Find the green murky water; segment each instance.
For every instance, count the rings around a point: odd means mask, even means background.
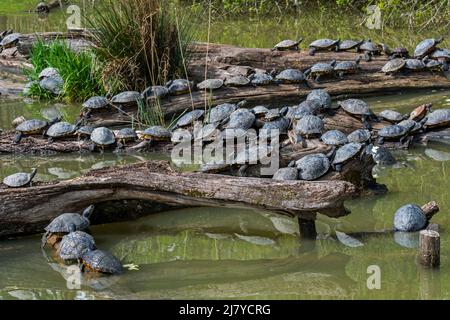
[[[421,299],[448,299],[450,295],[450,212],[448,205],[450,201],[450,149],[448,145],[437,143],[395,153],[402,165],[397,168],[377,168],[378,181],[388,186],[389,194],[369,199],[356,199],[346,203],[353,213],[337,220],[320,215],[315,223],[320,237],[315,241],[300,240],[297,220],[272,213],[224,208],[203,208],[178,210],[156,214],[131,222],[94,226],[91,230],[99,247],[113,251],[123,262],[139,265],[139,271],[127,271],[119,277],[89,278],[83,276],[79,279],[75,270],[55,263],[47,263],[39,250],[40,235],[0,241],[0,299],[81,299],[166,298],[179,299],[184,298],[317,299],[400,299],[404,298]],[[211,27],[211,41],[258,47],[269,47],[282,38],[306,37],[306,41],[323,36],[333,36],[337,33],[343,38],[371,37],[391,44],[400,43],[411,47],[423,34],[413,35],[407,30],[369,31],[363,27],[355,27],[352,18],[304,15],[280,21],[275,19],[224,21],[215,18]],[[416,264],[418,234],[413,233],[406,239],[388,233],[373,235],[368,233],[391,228],[395,209],[408,202],[421,204],[436,199],[441,205],[441,211],[432,219],[441,226],[441,268],[437,271],[424,270]],[[32,167],[39,166],[38,180],[71,179],[93,168],[137,162],[161,157],[157,155],[119,155],[106,153],[102,155],[61,155],[45,157],[0,156],[0,178],[18,170],[28,170]],[[0,29],[11,27],[20,32],[47,31],[64,28],[64,14],[60,11],[50,15],[47,20],[39,20],[36,15],[24,12],[35,5],[35,1],[6,1],[0,3]],[[30,118],[51,118],[60,114],[71,122],[79,112],[80,105],[67,106],[50,103],[33,103],[0,101],[0,128],[9,128],[11,120],[20,115]],[[450,91],[424,92],[365,98],[375,112],[390,108],[405,112],[422,103],[431,102],[438,108],[450,106]],[[367,270],[370,265],[379,266],[381,273],[381,290],[369,290],[366,284],[368,276]],[[335,231],[350,233],[367,232],[357,240],[364,246],[350,247],[339,241]],[[200,40],[205,40],[206,32],[198,36]]]

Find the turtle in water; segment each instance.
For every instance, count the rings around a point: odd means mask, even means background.
[[[324,77],[328,77],[334,75],[334,68],[336,64],[336,60],[334,60],[329,63],[320,62],[315,64],[310,68],[305,71],[304,75],[310,78],[314,79],[315,82],[320,82],[321,78]]]
[[[95,250],[95,241],[93,237],[89,234],[83,231],[77,231],[75,224],[70,224],[70,233],[63,236],[60,242],[58,247],[57,252],[62,260],[67,261],[75,261],[81,258],[84,253],[88,251]]]
[[[371,141],[371,133],[369,130],[365,129],[357,129],[349,134],[347,137],[348,142],[359,143],[363,144]]]
[[[61,76],[57,75],[54,75],[54,76],[42,78],[39,82],[39,86],[43,89],[55,95],[59,95],[62,93],[64,86],[64,81]]]
[[[309,45],[309,55],[313,56],[316,52],[321,51],[333,51],[331,50],[338,51],[339,47],[340,39],[335,40],[329,39],[319,39],[314,41]]]
[[[325,155],[321,153],[317,153],[315,154],[309,154],[294,162],[291,162],[289,165],[297,168],[298,172],[298,178],[301,180],[305,180],[310,181],[315,180],[323,176],[329,171],[330,167],[330,162],[329,158]]]
[[[170,94],[173,95],[179,95],[191,92],[191,91],[193,87],[193,82],[186,79],[175,79],[177,80],[172,80],[167,83],[166,86],[168,89]]]
[[[37,172],[37,169],[33,168],[31,172],[32,173],[24,173],[22,172],[13,174],[8,176],[3,179],[3,184],[11,188],[19,188],[27,186],[32,186],[32,181],[35,176]]]
[[[53,219],[47,227],[45,227],[45,232],[42,238],[41,248],[42,248],[46,245],[50,238],[54,236],[55,240],[53,244],[60,241],[63,235],[67,234],[71,232],[73,225],[76,231],[83,231],[87,230],[90,224],[89,219],[94,210],[94,206],[91,205],[84,210],[81,215],[77,213],[64,213]]]
[[[50,143],[54,141],[54,139],[59,139],[68,137],[73,135],[73,134],[80,126],[81,122],[75,125],[73,125],[67,122],[57,122],[49,127],[46,132],[46,136],[48,137],[49,144]]]
[[[413,232],[418,231],[423,229],[427,226],[428,222],[428,218],[423,211],[422,208],[415,204],[406,204],[398,209],[395,214],[394,219],[394,231]]]
[[[362,144],[358,143],[351,142],[344,145],[337,150],[333,159],[332,164],[333,169],[339,172],[343,170],[342,169],[343,165],[352,159],[353,159],[360,153],[363,148],[362,149]]]
[[[255,86],[262,85],[268,85],[272,83],[273,81],[273,76],[267,73],[254,73],[249,77],[251,85]]]
[[[197,84],[197,89],[202,90],[215,90],[219,89],[224,85],[224,81],[221,79],[207,79]]]
[[[337,75],[339,78],[343,79],[343,78],[345,74],[353,74],[357,73],[360,69],[359,62],[360,64],[360,58],[359,56],[353,61],[342,61],[338,63],[334,66],[334,71]]]
[[[178,128],[185,127],[192,125],[194,122],[198,120],[204,115],[205,111],[201,109],[195,109],[185,114],[181,117],[180,117],[176,123],[174,129]]]
[[[20,33],[11,33],[7,35],[3,37],[3,38],[0,42],[0,53],[5,49],[11,48],[16,46],[19,42],[21,35]]]
[[[404,120],[404,116],[400,113],[396,111],[392,110],[382,110],[378,115],[379,119],[381,120],[385,120],[392,123],[397,123],[403,120]]]
[[[123,107],[128,106],[136,106],[141,99],[141,95],[139,92],[135,91],[126,91],[116,95],[111,99],[111,103],[115,106],[121,111]]]
[[[390,60],[382,67],[381,71],[386,74],[391,74],[389,75],[395,74],[403,70],[406,64],[406,63],[405,59],[400,58],[396,58],[391,60]]]
[[[161,99],[166,97],[169,95],[169,91],[167,87],[163,86],[151,86],[147,88],[141,93],[141,98],[145,101],[147,101],[157,99]]]
[[[42,120],[34,119],[30,119],[32,120],[27,120],[21,123],[15,128],[16,132],[16,134],[14,138],[14,143],[19,143],[24,135],[43,134],[45,133],[47,127],[52,125],[55,123],[59,122],[59,119],[55,119],[50,122],[49,122]]]
[[[401,144],[402,142],[403,144],[404,139],[408,133],[408,130],[404,127],[397,124],[393,125],[385,126],[378,131],[378,144],[382,145],[383,144],[385,140],[399,140]]]
[[[428,113],[432,111],[432,104],[428,103],[429,104],[424,104],[417,107],[409,114],[409,118],[410,120],[419,121],[423,119],[427,114]]]
[[[281,168],[276,171],[272,178],[272,179],[282,181],[297,180],[298,178],[298,169],[293,167],[288,167],[284,168]]]
[[[75,134],[78,138],[78,140],[81,140],[82,137],[85,140],[87,140],[91,135],[94,129],[94,127],[86,125],[87,126],[82,126],[78,128],[75,132]]]
[[[250,84],[250,79],[247,77],[241,75],[237,75],[226,79],[224,85],[225,83],[225,86],[233,87],[237,87],[246,86]]]
[[[348,100],[338,101],[338,106],[342,108],[346,113],[356,118],[360,118],[362,123],[363,123],[365,128],[370,130],[371,127],[368,121],[371,117],[374,117],[374,115],[370,108],[368,104],[362,100],[358,99],[346,99]]]
[[[121,129],[115,133],[115,137],[119,146],[120,147],[121,147],[125,146],[127,142],[132,142],[136,140],[137,139],[137,135],[135,130],[131,128],[123,128]]]
[[[325,130],[324,128],[324,124],[321,118],[313,115],[305,115],[299,120],[294,122],[293,130],[296,135],[295,143],[302,142],[303,146],[306,147],[306,142],[303,138],[307,139],[320,136]]]
[[[230,119],[227,125],[227,129],[241,129],[246,131],[247,130],[251,128],[254,124],[255,123],[256,117],[254,113],[247,109],[237,109],[230,115]]]
[[[206,117],[206,122],[211,123],[222,123],[226,122],[229,118],[229,116],[239,107],[235,104],[225,103],[216,106],[209,111]]]
[[[360,41],[352,40],[344,40],[339,42],[338,49],[340,51],[349,51],[353,49],[354,49],[357,51],[359,51],[359,46],[365,41],[363,40],[358,40]]]
[[[416,58],[423,58],[434,51],[435,50],[437,45],[441,43],[444,39],[441,37],[437,39],[432,39],[432,38],[421,41],[415,48],[413,56]]]
[[[370,62],[375,55],[379,55],[381,54],[381,50],[380,46],[372,42],[371,39],[367,39],[369,40],[363,42],[359,47],[359,51],[364,53],[364,57],[366,62]]]
[[[108,274],[118,274],[123,272],[123,268],[121,262],[114,256],[110,253],[102,250],[96,250],[86,251],[81,257],[81,271],[90,271]]]
[[[330,130],[321,135],[321,139],[325,144],[333,146],[340,146],[345,144],[349,142],[348,141],[347,137],[342,131],[336,130]]]
[[[116,139],[113,132],[109,129],[105,127],[98,127],[93,130],[91,134],[90,138],[92,142],[91,147],[91,151],[94,151],[96,147],[100,148],[101,152],[103,152],[105,147],[108,147],[113,145],[116,143]]]
[[[301,71],[297,69],[286,69],[282,71],[275,77],[275,78],[277,82],[282,83],[288,83],[303,84],[308,87],[309,87],[308,83],[305,76],[302,71]]]
[[[372,156],[373,159],[376,164],[383,166],[391,166],[397,163],[397,161],[390,151],[386,148],[382,146],[377,146],[369,145],[367,148]]]
[[[443,127],[447,127],[450,123],[450,109],[439,109],[430,113],[427,117],[422,120],[424,129],[430,129]]]
[[[146,129],[142,134],[142,138],[147,140],[160,141],[170,141],[172,136],[171,132],[167,129],[161,126],[152,126]]]
[[[276,44],[271,50],[274,51],[282,51],[291,50],[298,51],[299,49],[299,45],[303,40],[303,38],[299,38],[297,41],[291,40],[284,40]]]

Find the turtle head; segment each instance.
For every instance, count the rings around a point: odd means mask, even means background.
[[[82,214],[83,217],[89,219],[94,210],[94,205],[91,205],[85,209]]]
[[[33,179],[37,172],[37,169],[36,168],[32,168],[31,175],[31,179]]]
[[[237,105],[238,108],[242,108],[246,106],[248,103],[248,101],[244,99],[245,100],[240,101]]]
[[[443,42],[444,38],[442,36],[440,37],[439,38],[435,40],[436,44],[438,44],[442,42]]]
[[[303,37],[301,37],[297,39],[297,44],[299,44],[303,41]]]
[[[59,122],[62,120],[62,116],[57,116],[59,117],[56,117],[52,119],[48,122],[49,126],[50,126]]]
[[[76,231],[76,225],[73,223],[71,223],[69,227],[69,232],[71,233]]]
[[[331,61],[330,64],[330,65],[334,67],[335,66],[337,61],[335,59]]]
[[[359,54],[358,56],[355,60],[355,63],[358,64],[359,64],[361,60],[361,56]]]

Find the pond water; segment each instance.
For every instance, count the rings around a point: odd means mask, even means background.
[[[386,184],[390,191],[385,195],[367,199],[356,199],[345,203],[352,213],[345,217],[334,219],[319,215],[316,224],[319,240],[300,240],[297,219],[262,211],[216,208],[200,208],[176,210],[151,215],[135,221],[93,226],[91,230],[99,247],[113,252],[126,264],[137,264],[139,270],[127,271],[121,276],[97,278],[80,276],[70,267],[47,262],[39,249],[40,235],[4,240],[0,241],[0,299],[184,299],[222,298],[275,299],[421,299],[450,299],[450,210],[447,205],[450,201],[450,149],[447,144],[434,143],[427,146],[394,152],[402,164],[394,168],[375,168],[378,182]],[[409,30],[373,31],[354,26],[354,21],[347,17],[332,17],[328,14],[312,17],[307,13],[296,18],[230,21],[214,19],[211,28],[211,41],[256,47],[269,47],[282,38],[306,36],[306,40],[338,34],[343,38],[368,36],[389,43],[413,46],[424,34],[414,35]],[[121,155],[106,153],[102,155],[59,155],[44,157],[0,156],[0,179],[16,170],[27,171],[32,167],[39,167],[38,180],[71,179],[93,168],[164,158],[156,154]],[[395,209],[408,202],[421,204],[435,199],[441,206],[441,211],[432,219],[441,226],[441,268],[437,271],[423,270],[416,261],[418,234],[413,232],[407,239],[391,233],[373,233],[391,228]],[[65,13],[59,11],[42,20],[24,10],[34,7],[35,1],[15,1],[3,0],[0,4],[0,30],[9,27],[21,32],[63,30]],[[8,128],[15,117],[22,115],[28,118],[51,118],[62,114],[66,120],[73,121],[79,113],[80,105],[62,105],[42,102],[0,101],[0,128]],[[450,107],[450,91],[419,92],[366,98],[373,110],[395,109],[405,113],[421,103],[432,102],[435,108]],[[368,266],[379,266],[381,273],[381,290],[367,289]],[[364,246],[350,247],[338,240],[339,233],[365,233],[357,238]],[[204,40],[207,33],[200,33],[197,39]],[[426,35],[442,34],[441,29]],[[78,278],[82,286],[76,285]]]

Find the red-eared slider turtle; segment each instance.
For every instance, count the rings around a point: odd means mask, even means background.
[[[321,136],[322,143],[323,142],[328,145],[337,146],[343,145],[349,142],[346,135],[342,132],[338,130],[330,130],[326,132]]]
[[[309,101],[317,101],[320,107],[321,108],[325,110],[332,109],[332,100],[330,94],[326,91],[322,89],[313,89],[307,96],[306,100]]]
[[[61,76],[57,75],[55,75],[51,77],[44,77],[44,78],[40,80],[39,84],[41,88],[55,95],[59,95],[62,93],[64,85],[64,81]]]
[[[275,130],[278,130],[278,135],[283,134],[285,134],[290,124],[289,120],[283,117],[280,117],[276,119],[268,122],[265,122],[259,132],[259,136],[263,138],[269,138],[274,134]]]
[[[381,71],[386,74],[394,74],[399,72],[404,69],[404,68],[406,64],[406,60],[401,58],[397,58],[390,60],[382,67]]]
[[[407,48],[401,47],[397,47],[388,52],[387,53],[385,49],[385,52],[388,56],[389,54],[389,60],[395,59],[398,58],[409,58],[409,52]]]
[[[363,143],[370,142],[371,138],[371,133],[369,130],[365,129],[358,129],[354,131],[347,136],[348,142],[359,143]]]
[[[53,219],[47,227],[45,227],[45,232],[42,238],[42,247],[44,247],[51,236],[56,236],[56,240],[55,243],[61,239],[63,235],[67,234],[71,232],[74,225],[76,231],[82,231],[87,230],[90,224],[89,218],[94,210],[94,206],[92,205],[84,210],[81,215],[77,213],[64,213]]]
[[[296,161],[292,164],[289,165],[294,165],[298,171],[298,178],[301,180],[305,180],[310,181],[315,180],[321,177],[327,173],[330,168],[330,162],[327,156],[321,153],[311,154],[307,155]]]
[[[269,122],[277,119],[281,117],[282,115],[279,108],[274,108],[269,110],[268,110],[265,115],[264,118],[265,121],[269,121]]]
[[[236,87],[246,86],[250,84],[250,79],[246,77],[241,75],[237,75],[226,79],[225,82],[225,86]]]
[[[299,44],[302,42],[303,38],[299,38],[297,41],[291,40],[284,40],[276,44],[271,50],[274,51],[280,51],[293,50],[298,51],[299,49]]]
[[[272,178],[275,180],[283,181],[296,180],[298,179],[298,169],[293,167],[288,167],[284,168],[281,168],[276,171]]]
[[[72,261],[80,259],[83,254],[88,251],[95,250],[95,241],[93,237],[89,234],[83,231],[76,231],[76,228],[74,224],[72,224],[70,233],[63,236],[61,240],[57,251],[61,259],[65,261]]]
[[[406,128],[409,133],[414,133],[419,131],[422,127],[423,126],[419,123],[413,120],[407,119],[404,120],[398,123],[397,124],[405,128]]]
[[[426,129],[445,127],[449,125],[450,123],[450,109],[440,109],[432,112],[427,116],[423,126]]]
[[[59,72],[56,68],[50,67],[46,67],[48,68],[43,69],[38,76],[39,80],[41,80],[44,78],[49,77],[60,76]]]
[[[338,101],[338,106],[342,108],[346,113],[354,117],[361,119],[366,129],[370,129],[370,125],[368,121],[369,117],[373,117],[373,113],[367,103],[359,99],[346,99],[348,100]]]
[[[437,49],[431,53],[429,57],[430,58],[435,60],[441,63],[443,72],[444,71],[448,71],[449,70],[450,54],[450,50],[446,49]],[[427,66],[428,68],[428,63],[432,63],[433,60],[431,60],[427,62]]]
[[[86,139],[90,138],[91,135],[94,129],[92,126],[88,126],[82,126],[76,130],[75,134],[78,138],[79,141],[82,138],[86,140]]]
[[[409,118],[411,120],[419,121],[423,119],[427,114],[429,112],[431,112],[432,104],[424,104],[417,107],[410,113]]]
[[[264,85],[268,85],[272,83],[273,81],[273,77],[270,75],[266,73],[253,73],[249,78],[253,86]]]
[[[204,114],[204,110],[200,109],[196,109],[194,110],[189,112],[183,115],[177,122],[175,126],[175,128],[186,127],[191,125],[196,121],[200,119]]]
[[[318,51],[329,51],[333,50],[337,51],[339,48],[340,39],[335,40],[329,39],[319,39],[314,41],[309,45],[309,55],[313,56]]]
[[[314,79],[315,82],[320,82],[322,76],[323,77],[328,77],[334,75],[334,67],[336,64],[336,60],[334,60],[329,63],[326,63],[322,62],[314,64],[311,68],[305,71],[304,75],[308,77],[309,78]]]
[[[294,121],[293,132],[297,135],[296,142],[302,142],[303,146],[306,147],[306,143],[303,138],[307,139],[320,136],[325,130],[324,128],[324,124],[321,118],[313,115],[305,115],[299,120]]]
[[[202,90],[215,90],[219,89],[224,85],[224,81],[221,79],[207,79],[197,84],[197,89]]]
[[[141,98],[141,94],[139,92],[135,91],[126,91],[116,95],[111,99],[111,103],[117,107],[118,107],[120,111],[124,106],[133,106],[137,105]]]
[[[300,103],[300,105],[295,107],[290,110],[286,116],[289,119],[295,120],[299,120],[303,117],[307,115],[314,115],[317,111],[319,108],[312,107],[310,103],[304,103],[307,101]]]
[[[123,272],[123,268],[121,262],[114,256],[110,253],[102,250],[91,250],[93,251],[88,251],[84,253],[81,257],[82,267],[81,266],[82,272],[86,270],[91,271],[108,274],[117,274]]]
[[[193,82],[190,81],[186,79],[178,79],[170,81],[166,84],[166,87],[168,87],[169,93],[172,95],[179,95],[187,93],[189,93],[193,87]]]
[[[443,41],[442,37],[438,39],[426,39],[420,42],[416,47],[414,51],[414,57],[417,58],[422,58],[431,53],[435,50],[437,45]]]
[[[283,83],[293,83],[298,84],[302,83],[308,86],[308,84],[306,78],[303,73],[303,72],[297,69],[286,69],[282,71],[275,77],[278,82]]]
[[[167,97],[169,95],[169,91],[167,87],[163,86],[150,86],[143,91],[141,95],[141,98],[145,101],[156,99],[159,99]]]
[[[101,151],[103,151],[105,147],[111,146],[115,144],[116,143],[116,139],[113,132],[109,129],[105,127],[99,127],[95,129],[92,131],[90,138],[93,143],[91,149],[92,150],[94,150],[96,146],[100,148]]]
[[[381,54],[381,50],[380,46],[374,43],[369,39],[368,40],[363,42],[359,47],[359,51],[363,52],[364,54],[365,61],[367,62],[371,61],[373,56],[375,55],[379,55]]]
[[[161,126],[152,126],[148,128],[143,132],[142,137],[147,140],[162,141],[170,141],[172,135],[171,134],[169,130]]]
[[[427,70],[430,71],[434,72],[435,71],[448,71],[448,63],[446,62],[440,62],[436,60],[425,58],[423,61],[425,64]]]
[[[343,146],[339,148],[336,152],[332,162],[332,167],[333,165],[334,170],[339,171],[337,172],[342,171],[342,169],[343,165],[349,161],[357,156],[361,152],[362,148],[362,144],[358,143],[348,143]]]
[[[338,77],[342,79],[343,78],[345,74],[352,74],[357,73],[360,68],[359,64],[360,62],[360,57],[358,57],[353,61],[342,61],[337,63],[334,67],[334,71],[338,76]]]
[[[136,140],[137,139],[137,135],[135,130],[131,128],[123,128],[116,132],[115,137],[117,141],[121,146],[125,146],[127,142],[131,142]]]
[[[381,146],[376,146],[370,145],[367,147],[370,152],[375,163],[382,166],[391,166],[397,163],[397,161],[390,151],[386,148]]]
[[[400,113],[396,111],[390,110],[382,110],[378,115],[378,116],[381,120],[385,120],[390,122],[392,123],[396,123],[402,121],[404,118],[404,116]]]
[[[228,103],[224,103],[224,104],[217,105],[217,106],[211,109],[207,115],[206,119],[208,123],[222,123],[228,120],[230,115],[238,108],[237,105]]]
[[[4,37],[3,38],[0,43],[0,52],[4,50],[2,49],[6,49],[14,47],[17,45],[21,36],[21,34],[19,33],[13,33],[9,34]]]
[[[95,96],[90,98],[82,104],[82,113],[85,118],[88,118],[93,110],[96,110],[105,109],[111,106],[110,101],[105,97],[99,96]]]
[[[230,119],[227,125],[227,129],[238,129],[247,130],[249,129],[254,125],[256,117],[255,116],[250,110],[246,109],[238,109],[230,115]]]
[[[406,59],[405,62],[405,69],[411,71],[416,72],[423,71],[426,69],[426,65],[423,60],[417,59]]]
[[[71,124],[67,122],[58,122],[50,126],[46,132],[46,136],[48,137],[49,142],[53,142],[54,139],[58,139],[63,138],[70,136],[72,136],[75,131],[77,130],[77,126]]]
[[[54,123],[50,123],[50,124],[46,121],[42,120],[33,119],[31,120],[27,120],[18,125],[15,129],[16,131],[16,135],[14,139],[15,144],[20,142],[23,135],[43,134],[48,126]]]
[[[256,106],[250,110],[255,114],[256,118],[264,118],[264,117],[269,111],[270,110],[266,107],[262,105],[258,105],[260,106]]]
[[[33,178],[34,178],[37,172],[37,171],[34,167],[31,172],[32,173],[21,173],[23,172],[13,174],[13,175],[8,176],[3,179],[3,184],[11,188],[19,188],[27,186],[27,185],[31,187]]]
[[[394,227],[395,231],[412,232],[418,231],[423,229],[428,225],[428,220],[425,214],[422,209],[418,205],[414,204],[407,204],[398,209],[395,214],[394,219]]]
[[[386,126],[382,128],[378,131],[378,142],[380,145],[384,143],[385,140],[400,140],[401,144],[403,141],[404,137],[408,134],[408,130],[404,127],[396,124],[397,125],[392,125]]]
[[[348,51],[354,49],[359,50],[359,46],[365,41],[363,40],[356,41],[354,40],[344,40],[340,42],[339,41],[338,50],[341,51]]]

